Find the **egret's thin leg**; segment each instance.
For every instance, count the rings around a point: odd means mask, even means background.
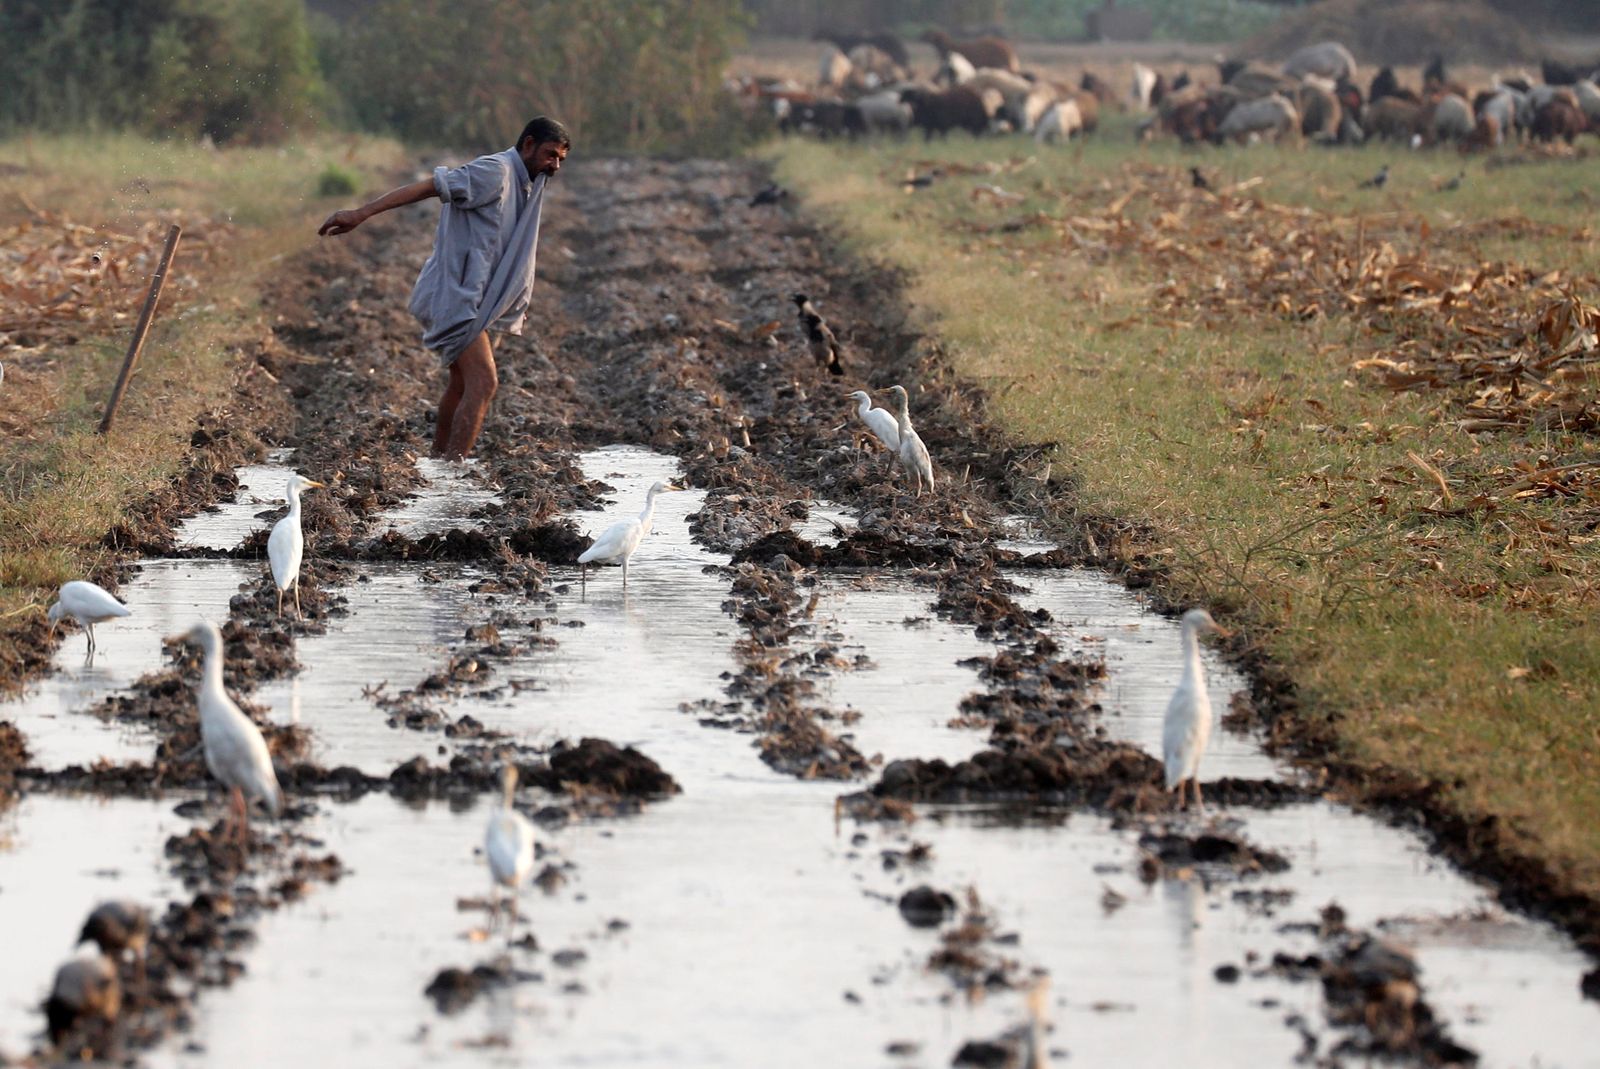
[[[294,596],[297,619],[303,619],[300,603],[299,594],[299,584],[297,578],[294,584]]]
[[[623,582],[622,586],[624,591],[627,589],[628,571],[629,565],[626,555],[622,560]]]
[[[1200,783],[1197,775],[1192,779],[1193,785],[1197,812],[1203,814],[1204,812],[1204,806]]]
[[[277,613],[280,617],[283,612],[283,590],[280,588],[277,593]]]

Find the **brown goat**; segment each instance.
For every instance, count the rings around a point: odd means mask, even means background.
[[[1421,105],[1389,96],[1370,103],[1367,110],[1365,126],[1368,134],[1382,139],[1409,142],[1413,136],[1422,132],[1427,112]]]
[[[1537,141],[1550,142],[1559,137],[1571,145],[1578,135],[1586,131],[1590,125],[1582,111],[1564,99],[1554,99],[1542,106],[1535,116],[1531,128],[1531,136]]]
[[[925,140],[931,140],[935,134],[945,136],[953,129],[962,129],[975,136],[980,136],[987,131],[990,121],[990,114],[978,92],[964,85],[942,91],[932,91],[920,88],[909,88],[901,92],[901,100],[910,105],[912,112],[911,124],[923,130]]]
[[[1463,154],[1479,151],[1490,151],[1498,145],[1500,137],[1499,121],[1490,115],[1480,115],[1471,134],[1461,141],[1459,148]]]
[[[956,40],[942,30],[931,29],[922,34],[922,40],[933,45],[942,59],[953,51],[962,54],[977,68],[991,68],[1019,74],[1021,69],[1017,55],[1011,45],[999,37],[983,37],[967,40]]]

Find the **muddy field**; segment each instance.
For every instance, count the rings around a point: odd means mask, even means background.
[[[402,306],[433,229],[421,212],[396,213],[293,263],[274,294],[275,329],[248,358],[236,404],[195,428],[193,470],[110,542],[126,556],[119,589],[135,615],[100,629],[101,652],[85,664],[83,635],[31,637],[39,678],[0,711],[0,916],[12,934],[0,1002],[0,1057],[50,1062],[88,1051],[150,1065],[267,1064],[343,1047],[367,1062],[510,1063],[537,1049],[548,1064],[809,1065],[1252,1064],[1585,1064],[1596,1019],[1592,965],[1568,934],[1500,906],[1497,891],[1450,868],[1418,833],[1349,808],[1353,791],[1261,744],[1292,692],[1236,644],[1207,655],[1214,706],[1231,711],[1204,767],[1207,814],[1177,813],[1159,785],[1160,716],[1180,666],[1171,608],[1138,599],[1150,576],[1094,571],[1117,525],[1098,518],[1043,532],[1040,517],[1070,513],[1062,480],[1044,481],[1039,444],[1011,442],[983,420],[982,399],[943,370],[936,343],[909,330],[894,277],[844,259],[798,214],[747,203],[766,178],[753,164],[599,159],[564,168],[548,206],[528,336],[500,345],[501,385],[475,463],[459,468],[426,460],[429,409],[442,381]],[[199,615],[224,625],[230,686],[264,725],[291,804],[245,848],[226,841],[196,742],[193,653],[161,642]],[[144,902],[157,920],[147,963],[122,962],[123,1008],[114,1027],[83,1020],[50,1046],[38,1007],[92,904],[114,894]],[[523,772],[518,805],[539,827],[538,874],[514,931],[489,931],[481,833],[506,759]],[[937,493],[915,498],[856,433],[846,392],[904,383],[939,477]],[[306,497],[305,620],[280,620],[261,558],[289,470],[330,484]],[[675,477],[623,593],[617,569],[576,569],[587,536],[641,508],[645,487]],[[809,292],[845,342],[842,381],[818,369],[793,330],[791,292]]]

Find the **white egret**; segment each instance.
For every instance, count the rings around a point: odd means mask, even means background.
[[[531,873],[534,862],[534,829],[530,822],[514,809],[513,801],[518,775],[516,766],[508,763],[502,771],[503,802],[490,816],[485,835],[485,850],[492,880],[491,891],[492,921],[499,916],[499,886],[509,888],[511,892],[511,927],[516,923],[520,890]]]
[[[1203,811],[1198,767],[1211,735],[1213,718],[1199,648],[1199,635],[1208,632],[1225,636],[1229,633],[1218,625],[1205,609],[1190,609],[1182,618],[1180,630],[1184,664],[1182,675],[1166,709],[1163,737],[1166,788],[1178,790],[1180,805],[1184,802],[1183,782],[1193,782],[1195,806]]]
[[[55,975],[51,993],[43,1006],[52,1043],[59,1044],[77,1024],[93,1020],[98,1026],[102,1043],[109,1038],[109,1031],[120,1012],[122,994],[116,971],[112,963],[103,956],[76,958],[62,965]]]
[[[909,403],[907,391],[899,384],[889,388],[898,397],[897,429],[899,437],[898,454],[900,462],[913,484],[916,493],[920,496],[925,482],[929,491],[933,491],[935,486],[931,460],[927,448],[913,427],[909,414]]]
[[[268,540],[268,554],[272,576],[278,591],[278,614],[282,614],[284,593],[293,584],[297,618],[301,616],[298,580],[304,546],[301,519],[300,492],[306,489],[321,488],[324,484],[307,479],[296,473],[289,477],[286,492],[290,512],[274,525]]]
[[[48,607],[47,616],[52,632],[64,616],[70,616],[86,629],[87,636],[87,652],[92,657],[96,647],[93,625],[98,622],[129,616],[131,611],[106,590],[94,583],[76,579],[60,586],[57,600]]]
[[[850,397],[858,401],[857,416],[868,429],[888,450],[892,458],[898,456],[900,443],[897,418],[885,409],[872,407],[871,398],[865,391],[858,390],[850,393]]]
[[[647,494],[646,503],[638,518],[619,522],[606,529],[578,559],[581,567],[591,562],[621,561],[624,591],[627,585],[629,560],[651,528],[656,497],[661,493],[683,490],[681,486],[658,480],[652,485]],[[586,570],[582,576],[586,584]]]
[[[223,682],[223,642],[218,628],[206,621],[197,622],[182,638],[200,646],[204,653],[203,674],[197,697],[205,759],[210,772],[226,787],[232,788],[232,812],[236,817],[241,838],[248,830],[248,802],[260,800],[274,818],[281,812],[283,799],[267,745],[259,729],[238,707],[226,692]]]

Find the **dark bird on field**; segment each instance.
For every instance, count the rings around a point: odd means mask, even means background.
[[[104,902],[97,906],[88,917],[80,933],[79,943],[93,940],[105,955],[114,961],[120,959],[125,951],[131,951],[135,955],[142,976],[151,927],[149,912],[145,907],[134,901],[122,899]]]
[[[1466,172],[1463,170],[1456,176],[1445,182],[1441,188],[1442,191],[1452,192],[1459,190],[1466,176]]]
[[[1209,191],[1213,188],[1209,181],[1198,166],[1191,166],[1190,171],[1191,183],[1194,188]]]
[[[97,1025],[101,1040],[109,1039],[110,1028],[121,1011],[121,991],[115,969],[104,956],[71,960],[57,970],[51,994],[44,1005],[51,1042],[59,1045],[70,1031],[80,1023]]]
[[[751,198],[749,203],[751,207],[765,205],[776,204],[789,198],[790,194],[787,189],[776,184],[768,184]]]
[[[834,376],[842,376],[844,371],[839,354],[839,346],[834,334],[824,319],[813,307],[807,295],[798,292],[791,297],[797,307],[799,327],[808,344],[811,353],[819,365],[825,367]]]
[[[1366,189],[1382,189],[1385,185],[1388,179],[1389,173],[1389,166],[1385,163],[1376,174],[1371,178],[1361,183],[1359,188]]]
[[[907,177],[902,184],[904,189],[908,192],[929,187],[943,174],[942,169],[935,168],[925,174],[912,174]]]

